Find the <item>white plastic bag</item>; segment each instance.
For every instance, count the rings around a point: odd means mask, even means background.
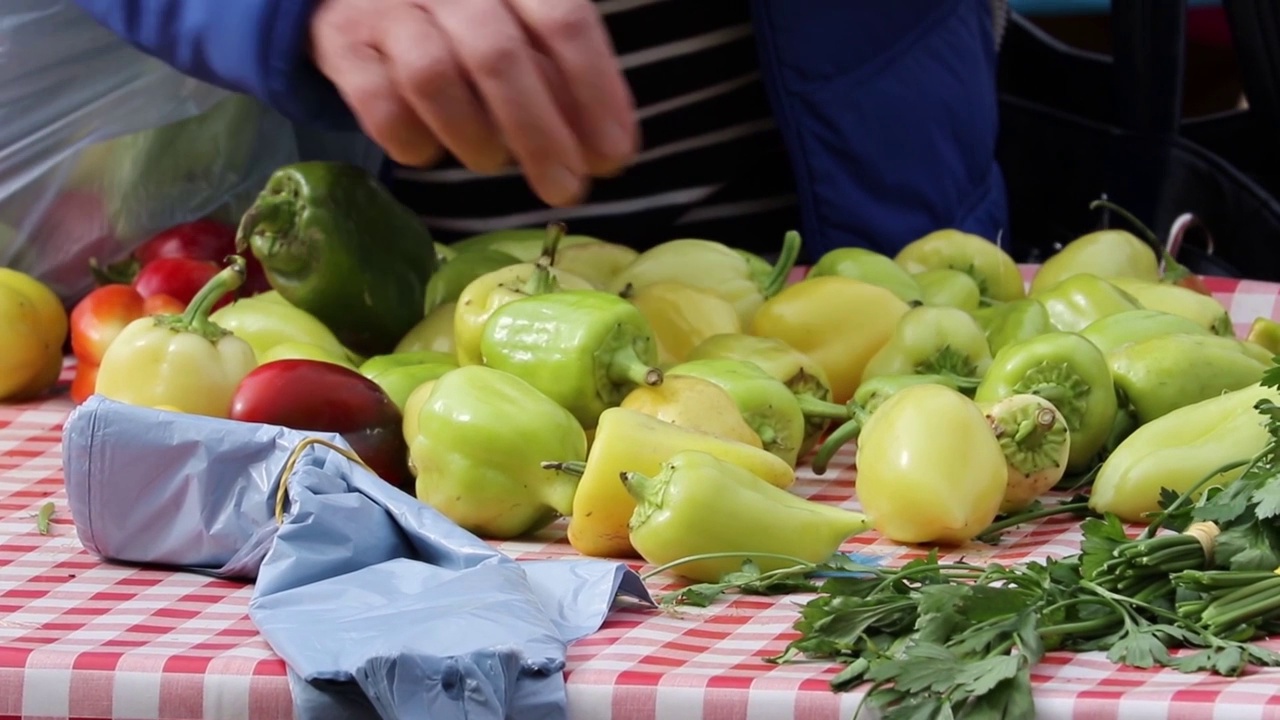
[[[251,98],[230,93],[188,77],[137,50],[94,21],[69,0],[4,0],[0,7],[0,264],[38,277],[70,303],[93,287],[88,260],[117,261],[154,233],[176,224],[209,215],[233,222],[251,202],[275,167],[297,160],[297,143],[290,123]]]

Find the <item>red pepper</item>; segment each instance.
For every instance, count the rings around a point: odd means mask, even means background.
[[[286,359],[265,363],[248,374],[240,383],[233,397],[230,419],[278,425],[304,431],[339,433],[364,462],[378,475],[392,485],[404,489],[412,482],[407,463],[407,448],[402,431],[402,414],[397,406],[378,384],[351,369],[327,362],[303,359]]]
[[[143,265],[132,284],[138,294],[145,298],[157,295],[168,295],[185,304],[189,304],[195,296],[222,268],[214,262],[178,257],[164,257]],[[225,306],[233,299],[233,294],[229,293],[217,302],[215,309]]]
[[[100,282],[131,282],[136,284],[148,266],[160,260],[183,259],[213,263],[216,271],[221,269],[226,257],[236,253],[235,241],[236,227],[211,219],[200,219],[171,227],[156,234],[136,249],[128,259],[104,268],[92,268]],[[271,290],[260,262],[250,254],[245,256],[247,267],[246,281],[237,292],[241,297]],[[204,285],[196,284],[196,290]]]
[[[168,295],[158,294],[145,298],[131,285],[117,283],[102,286],[89,293],[73,308],[69,317],[71,349],[77,360],[77,367],[70,394],[74,402],[80,403],[94,393],[98,366],[109,345],[126,325],[143,316],[167,313],[181,313],[185,308],[185,304]]]

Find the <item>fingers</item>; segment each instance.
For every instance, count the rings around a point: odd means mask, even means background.
[[[615,172],[632,159],[639,145],[639,134],[633,99],[618,63],[604,23],[591,3],[584,0],[506,0],[525,26],[536,47],[552,60],[572,97],[571,121],[581,130],[592,174],[605,175]]]

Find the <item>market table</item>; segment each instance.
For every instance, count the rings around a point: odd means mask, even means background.
[[[56,396],[39,402],[0,407],[0,718],[185,718],[270,720],[292,717],[285,667],[260,637],[246,615],[251,587],[195,574],[106,564],[81,548],[67,507],[60,462],[61,425],[72,405],[65,395],[70,365]],[[620,605],[598,632],[570,646],[566,673],[570,714],[575,719],[630,720],[707,718],[713,720],[850,719],[861,693],[832,694],[827,683],[837,669],[827,662],[765,663],[792,639],[796,610],[808,595],[773,598],[728,596],[707,609],[660,610]],[[1280,717],[1280,669],[1261,671],[1236,679],[1117,667],[1100,654],[1050,653],[1033,672],[1037,717],[1141,720],[1145,718],[1246,720]],[[946,557],[1008,563],[1074,553],[1079,549],[1078,523],[1070,518],[1053,518],[1009,531],[1000,546],[973,545]],[[1280,317],[1280,285],[1210,278],[1207,282],[1243,332],[1256,316]],[[855,508],[851,451],[846,448],[821,480],[802,468],[795,490],[802,495]],[[496,545],[518,559],[573,555],[558,524],[532,539]],[[893,545],[870,534],[852,540],[845,549],[873,561],[896,565],[925,551]],[[57,506],[48,536],[37,532],[36,512],[48,500]],[[658,593],[676,585],[652,583]]]

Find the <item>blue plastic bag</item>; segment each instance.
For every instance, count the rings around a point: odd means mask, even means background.
[[[560,718],[566,716],[563,671],[567,644],[597,630],[620,593],[652,606],[653,601],[638,577],[621,562],[582,559],[516,562],[318,440],[349,451],[341,437],[136,407],[93,396],[71,413],[63,429],[64,478],[74,522],[83,547],[108,560],[168,566],[222,577],[256,580],[249,614],[263,636],[287,664],[298,717],[307,720],[326,718]]]

